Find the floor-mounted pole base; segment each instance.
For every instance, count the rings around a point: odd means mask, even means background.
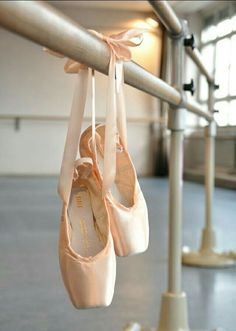
[[[192,329],[189,331],[226,331],[222,329],[216,329],[212,330],[206,329]],[[137,330],[140,331],[157,331],[157,329],[155,328],[142,328],[140,325],[140,329]],[[136,331],[136,329],[129,329],[125,328],[121,331]],[[136,322],[135,324],[137,324]]]
[[[131,322],[127,324],[122,331],[157,331],[157,329],[155,328],[147,328],[143,327],[139,324],[135,322]],[[224,330],[220,328],[220,329],[209,330],[205,329],[192,329],[189,331],[226,331]],[[181,331],[183,330],[178,330]]]
[[[159,325],[156,331],[189,331],[187,312],[187,302],[185,293],[175,294],[169,293],[165,293],[162,295],[161,308],[160,314]]]
[[[229,254],[225,253],[221,253],[214,251],[203,251],[199,250],[199,251],[194,252],[188,251],[190,252],[183,252],[182,261],[184,265],[199,267],[208,268],[221,268],[230,267],[236,265],[236,259],[231,258]]]
[[[148,329],[146,328],[142,328],[142,326],[137,323],[131,323],[137,326],[138,325],[139,325],[139,329],[135,328],[137,329],[132,328],[134,329],[130,328],[128,330],[126,326],[122,331],[157,331],[157,329],[155,328]],[[206,329],[192,329],[189,331],[226,331],[222,329],[206,330],[208,329]],[[129,324],[131,325],[130,322]],[[183,330],[178,330],[181,331]]]
[[[226,251],[228,252],[223,252],[222,255],[228,258],[232,259],[236,261],[236,251]]]
[[[123,331],[226,331],[221,328],[216,328],[212,330],[206,329],[190,329],[188,325],[187,302],[185,292],[178,295],[169,293],[166,293],[162,295],[159,326],[156,329],[155,327],[151,328],[141,326],[138,322],[131,322],[126,325],[123,329]]]
[[[156,331],[156,328],[145,328],[141,326],[141,325],[136,322],[131,322],[127,324],[122,331]]]
[[[190,249],[186,247],[183,250],[182,258],[182,262],[184,265],[207,268],[221,268],[230,267],[236,265],[236,257],[233,252],[226,253],[222,252],[217,252],[214,247],[216,246],[216,238],[215,234],[214,229],[208,229],[204,228],[202,232],[201,246],[199,251],[190,251]]]
[[[141,325],[136,322],[132,322],[128,323],[122,331],[157,331],[157,329],[155,328],[145,328],[141,326]],[[218,328],[213,330],[201,329],[199,329],[195,330],[197,329],[192,330],[192,329],[189,331],[226,331],[220,328],[219,330]]]

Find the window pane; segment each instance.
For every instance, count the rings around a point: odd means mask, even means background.
[[[236,29],[236,15],[234,16],[233,16],[231,20],[232,20],[232,25],[234,32]]]
[[[216,113],[215,117],[216,121],[217,122],[219,126],[224,126],[228,125],[228,119],[229,107],[229,103],[225,101],[221,101],[223,102],[217,102],[215,105],[215,109],[219,111],[219,113]]]
[[[202,31],[201,38],[202,43],[206,43],[207,42],[215,39],[217,35],[217,31],[216,26],[212,25],[207,27]]]
[[[217,24],[217,33],[219,37],[221,37],[231,32],[232,30],[232,22],[230,18],[228,18],[222,21]]]
[[[215,94],[217,98],[224,97],[228,94],[229,69],[230,61],[230,38],[226,38],[221,40],[216,44],[216,81],[220,86],[219,90],[217,90]]]
[[[205,77],[201,75],[200,78],[200,92],[199,96],[201,101],[206,101],[208,97],[208,85]]]
[[[217,42],[216,47],[216,66],[219,68],[225,67],[223,68],[225,68],[229,66],[230,60],[230,40],[229,38],[225,38]]]
[[[208,123],[208,121],[206,119],[202,118],[200,118],[199,125],[202,127],[206,127]]]
[[[211,44],[208,45],[202,48],[202,56],[204,60],[204,62],[210,72],[213,73],[214,57],[214,46]]]
[[[208,121],[201,117],[200,116],[199,125],[202,127],[204,127],[208,125]],[[207,104],[203,104],[202,107],[205,111],[208,111],[208,107]]]
[[[236,100],[234,100],[230,102],[229,117],[229,124],[232,125],[236,125]]]
[[[236,35],[234,35],[231,40],[231,61],[230,72],[229,87],[230,91],[230,95],[236,95],[236,60],[235,62],[236,56]]]
[[[220,98],[224,97],[228,95],[228,70],[229,69],[225,70],[222,68],[219,69],[221,70],[216,70],[216,74],[215,76],[217,84],[219,84],[219,89],[215,91],[215,94],[216,98]]]

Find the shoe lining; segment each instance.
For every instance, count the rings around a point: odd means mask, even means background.
[[[84,257],[95,256],[105,247],[99,235],[99,231],[96,228],[96,224],[91,205],[90,199],[90,195],[87,189],[78,187],[72,188],[68,212],[68,217],[70,222],[71,228],[71,246],[75,252]]]
[[[129,202],[120,191],[116,183],[114,182],[110,190],[114,198],[121,204],[128,208],[130,207],[130,203]],[[98,167],[101,173],[103,174],[104,172],[104,159],[100,151],[98,149],[97,153],[97,157]]]

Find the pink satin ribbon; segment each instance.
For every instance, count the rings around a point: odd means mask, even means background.
[[[143,32],[147,31],[144,29],[130,29],[117,34],[109,35],[111,36],[106,36],[94,30],[88,30],[93,34],[107,43],[111,50],[117,60],[124,61],[130,61],[132,57],[131,51],[130,51],[129,47],[134,47],[138,46],[142,43],[143,39]],[[69,58],[65,64],[64,69],[66,73],[78,73],[79,70],[87,67],[87,66]],[[65,58],[62,54],[51,50],[47,48],[43,49],[50,54],[60,58]]]
[[[124,93],[124,78],[123,61],[131,61],[131,52],[129,48],[138,46],[142,43],[144,30],[136,29],[131,29],[126,31],[108,36],[103,35],[91,29],[90,32],[107,43],[111,50],[111,54],[109,66],[108,79],[108,90],[106,110],[106,127],[105,134],[104,157],[103,188],[103,196],[108,192],[115,180],[116,172],[116,147],[117,131],[118,131],[125,149],[127,149],[127,140],[126,117]],[[77,62],[71,59],[68,59],[65,64],[64,69],[66,73],[77,73],[82,69],[87,69],[86,65]],[[62,58],[65,57],[59,53],[58,53],[48,49],[43,49],[52,55]],[[93,130],[93,135],[94,137],[95,124],[92,122]],[[93,105],[94,103],[94,97],[93,98]]]

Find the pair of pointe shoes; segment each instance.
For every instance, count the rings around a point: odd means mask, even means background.
[[[75,169],[69,205],[64,205],[60,233],[59,258],[64,283],[74,306],[79,309],[83,308],[102,307],[110,305],[113,298],[116,274],[116,260],[115,255],[126,256],[143,252],[148,248],[149,235],[148,216],[146,204],[138,182],[135,170],[128,153],[124,148],[120,139],[117,143],[117,167],[115,184],[106,196],[102,198],[102,180],[105,125],[96,125],[96,154],[91,146],[92,134],[91,127],[87,128],[82,135],[80,141],[80,150],[81,158],[75,162]]]

